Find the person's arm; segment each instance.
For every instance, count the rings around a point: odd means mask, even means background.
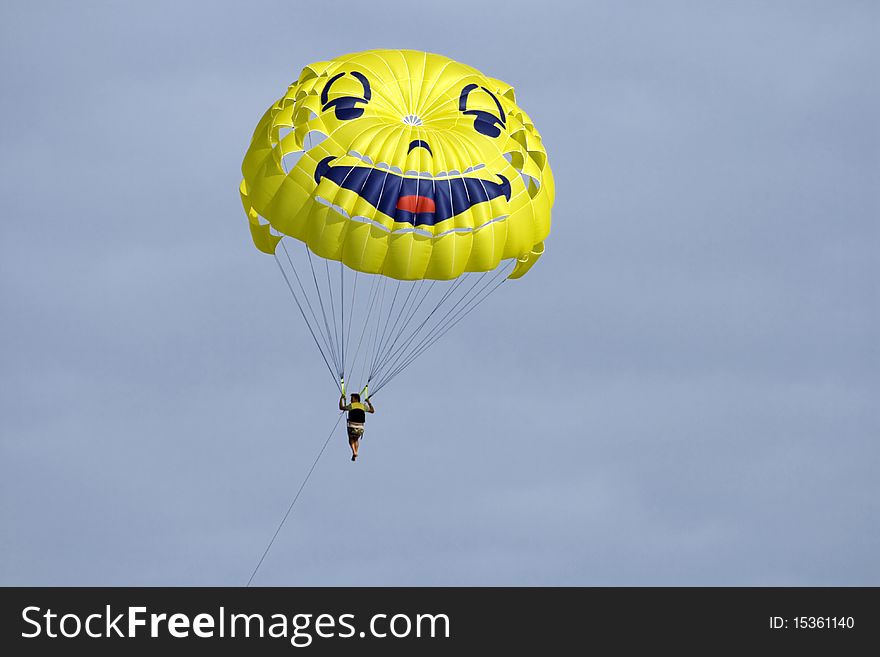
[[[369,398],[368,398],[364,400],[367,412],[371,413],[375,413],[375,410],[372,403]]]
[[[345,403],[344,405],[345,400],[345,396],[344,394],[340,396],[339,403],[339,410],[341,411],[345,411]]]

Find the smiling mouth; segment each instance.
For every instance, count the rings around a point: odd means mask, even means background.
[[[508,202],[511,197],[511,186],[509,180],[500,174],[496,174],[500,182],[496,182],[473,177],[455,176],[444,177],[438,176],[405,177],[384,169],[367,166],[334,166],[330,163],[337,158],[330,155],[319,162],[314,175],[317,184],[326,178],[343,188],[353,191],[379,211],[397,221],[417,226],[423,225],[432,226],[465,212],[475,206],[503,196]]]

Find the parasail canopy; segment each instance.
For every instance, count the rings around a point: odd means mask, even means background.
[[[344,56],[306,66],[284,95],[262,115],[243,162],[240,192],[256,247],[274,256],[300,311],[336,382],[357,378],[375,393],[506,280],[524,275],[541,256],[548,233],[555,186],[541,138],[527,114],[518,106],[513,87],[445,56],[409,50],[373,50]]]

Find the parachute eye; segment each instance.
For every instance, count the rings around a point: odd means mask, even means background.
[[[341,72],[330,78],[325,85],[321,93],[322,112],[332,108],[338,120],[352,120],[361,117],[365,111],[363,107],[357,107],[358,103],[369,103],[371,96],[371,87],[368,79],[361,73],[354,71],[350,75],[360,82],[363,90],[362,96],[348,95],[342,95],[329,99],[333,84],[344,77],[347,73]]]
[[[463,115],[474,116],[474,129],[478,132],[492,138],[498,137],[506,124],[502,107],[496,96],[486,88],[475,84],[468,84],[461,90],[459,101],[459,108]],[[497,108],[497,115],[490,111],[484,109],[468,108],[468,104],[471,93],[477,89],[481,90],[491,98]]]

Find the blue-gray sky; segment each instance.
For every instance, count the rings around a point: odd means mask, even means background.
[[[287,2],[270,3],[4,3],[0,9],[0,180],[5,215],[0,226],[0,455],[0,584],[242,585],[335,419],[335,390],[271,260],[252,247],[237,193],[240,161],[259,116],[309,62],[372,47],[405,47],[441,52],[511,83],[544,136],[558,185],[547,254],[526,278],[504,287],[386,389],[369,424],[361,461],[351,464],[342,432],[335,437],[257,578],[256,584],[793,585],[880,584],[880,438],[877,265],[880,174],[878,5],[870,2],[384,2]]]

